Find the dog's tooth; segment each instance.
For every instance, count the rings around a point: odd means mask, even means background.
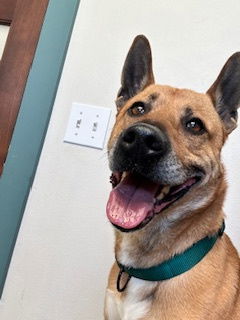
[[[158,200],[162,200],[169,192],[170,190],[170,186],[166,185],[168,186],[164,186],[161,191],[161,192],[157,197]]]
[[[165,186],[162,190],[162,192],[166,195],[168,192],[169,194],[170,188],[170,186],[169,185]]]
[[[121,180],[122,180],[127,176],[127,172],[125,170],[122,174]]]
[[[158,200],[162,200],[164,197],[164,193],[161,192],[157,197]]]
[[[123,181],[124,177],[125,178],[127,174],[127,172],[123,172],[121,175],[120,180],[120,182]]]

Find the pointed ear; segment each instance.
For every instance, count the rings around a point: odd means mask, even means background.
[[[216,80],[207,92],[210,96],[217,111],[225,126],[227,133],[229,133],[236,128],[238,115],[237,110],[240,105],[240,52],[237,52],[230,57],[224,66]]]
[[[116,103],[118,110],[132,97],[154,82],[154,78],[152,68],[152,58],[150,45],[146,37],[142,35],[138,35],[134,40],[132,45],[129,51],[125,61],[122,73],[121,83],[121,87],[119,91],[117,96]]]

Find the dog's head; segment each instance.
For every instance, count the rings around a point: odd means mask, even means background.
[[[151,53],[149,42],[144,36],[137,36],[130,49],[125,62],[122,74],[121,86],[116,101],[118,111],[115,124],[108,145],[110,168],[113,173],[112,180],[114,187],[109,199],[107,207],[108,217],[114,226],[123,231],[133,231],[141,229],[152,224],[156,225],[163,215],[170,220],[178,219],[187,214],[192,214],[215,199],[217,187],[224,191],[224,173],[220,157],[221,149],[229,133],[236,127],[237,115],[237,110],[240,100],[240,53],[236,53],[228,60],[217,79],[206,94],[197,93],[193,91],[154,84]],[[223,200],[223,194],[219,201]]]

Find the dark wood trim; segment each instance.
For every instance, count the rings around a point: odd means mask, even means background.
[[[5,47],[0,64],[0,149],[0,174],[1,172],[5,161],[12,135],[19,109],[26,83],[28,75],[34,56],[39,37],[49,0],[18,0],[16,5],[14,17],[11,26]]]
[[[10,25],[14,15],[14,11],[16,4],[17,0],[0,0],[0,24],[9,25]]]

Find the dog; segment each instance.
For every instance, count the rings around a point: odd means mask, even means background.
[[[135,38],[126,58],[122,73],[121,86],[116,99],[117,111],[116,120],[108,144],[109,167],[112,172],[111,180],[113,187],[107,205],[107,216],[114,228],[115,236],[115,254],[116,260],[110,272],[105,299],[104,320],[220,320],[240,320],[240,261],[239,256],[230,239],[224,232],[224,214],[222,209],[226,191],[224,167],[221,161],[221,150],[229,134],[237,127],[237,111],[240,101],[240,53],[233,54],[227,61],[215,82],[205,94],[186,89],[180,89],[154,83],[154,79],[150,44],[145,36],[140,35]]]

